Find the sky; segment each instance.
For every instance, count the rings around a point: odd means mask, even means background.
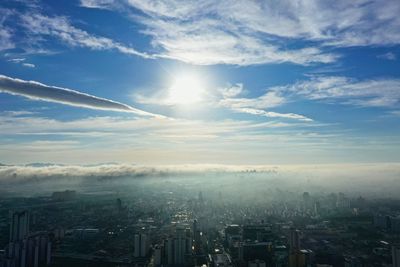
[[[400,163],[400,1],[348,0],[325,1],[275,0],[256,1],[172,0],[69,0],[47,1],[3,0],[0,4],[0,164],[21,164],[33,162],[46,162],[68,164],[89,164],[110,162],[147,165],[168,164],[287,164]]]

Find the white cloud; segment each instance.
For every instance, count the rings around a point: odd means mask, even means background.
[[[235,85],[223,88],[220,88],[219,91],[222,94],[223,98],[230,98],[235,97],[239,95],[244,91],[242,82],[237,84],[235,84]]]
[[[286,103],[286,99],[282,96],[280,92],[272,88],[262,95],[258,97],[249,98],[239,97],[244,90],[242,84],[239,84],[225,88],[219,90],[223,98],[219,100],[218,105],[229,109],[235,112],[244,113],[272,118],[292,119],[309,122],[313,121],[313,120],[303,115],[292,113],[281,113],[263,110],[280,106]]]
[[[137,109],[125,104],[83,93],[74,90],[58,87],[45,85],[34,81],[26,81],[5,76],[0,75],[0,92],[23,96],[33,99],[46,101],[87,108],[105,110],[110,110],[124,112],[131,112],[139,115],[161,117],[163,116],[154,114]]]
[[[17,63],[21,63],[26,60],[24,59],[26,58],[15,58],[7,60],[10,62]]]
[[[283,94],[288,93],[288,92],[311,100],[334,99],[342,103],[363,106],[388,107],[397,106],[400,102],[400,79],[392,79],[360,80],[337,76],[313,76],[310,80],[298,82],[292,85],[284,86],[279,89]]]
[[[249,165],[240,164],[236,165],[221,164],[141,165],[108,163],[89,165],[70,165],[40,164],[14,165],[0,166],[0,183],[3,189],[12,187],[13,192],[26,196],[30,194],[52,190],[64,190],[66,186],[71,189],[76,189],[83,192],[88,188],[92,189],[93,182],[97,185],[117,181],[120,186],[134,186],[135,179],[153,179],[151,184],[157,184],[156,178],[167,179],[169,183],[183,183],[196,185],[200,182],[211,183],[214,188],[225,185],[229,183],[231,187],[225,188],[227,194],[237,196],[239,187],[241,193],[254,192],[261,185],[267,184],[273,189],[277,188],[294,193],[300,193],[312,187],[322,190],[346,192],[358,197],[358,194],[375,196],[384,194],[394,198],[398,197],[399,186],[398,177],[400,170],[399,164],[393,163],[349,164],[333,164],[283,165],[271,164]],[[243,181],[247,179],[253,181],[244,185]],[[250,194],[244,194],[245,198]],[[348,181],[353,181],[350,185]]]
[[[228,86],[224,88],[220,88],[214,92],[211,89],[202,101],[202,106],[209,108],[225,108],[236,113],[243,113],[271,118],[292,119],[309,122],[314,120],[302,115],[293,113],[281,113],[264,110],[280,106],[286,103],[286,99],[282,96],[278,90],[274,90],[273,88],[262,95],[257,97],[242,97],[241,95],[245,93],[243,84],[239,83],[232,86]],[[171,106],[171,104],[167,101],[165,96],[167,93],[161,90],[149,96],[145,96],[138,94],[134,95],[135,100],[139,103],[154,105]]]
[[[388,135],[363,137],[340,130],[334,125],[301,122],[295,123],[280,122],[278,119],[261,122],[241,120],[187,120],[183,119],[165,120],[144,117],[136,118],[123,116],[115,117],[91,117],[72,120],[49,119],[52,113],[50,109],[34,115],[28,114],[9,113],[0,115],[1,132],[0,157],[4,162],[22,163],[27,162],[58,162],[75,164],[103,162],[125,162],[143,164],[208,163],[249,164],[282,163],[336,162],[341,160],[352,162],[392,160],[391,155],[398,159],[398,137]],[[376,151],[385,151],[389,156],[383,155]],[[63,147],[56,151],[53,146]]]
[[[400,2],[396,0],[381,1],[359,0],[354,1],[340,0],[334,2],[313,0],[309,1],[293,1],[289,0],[277,1],[272,0],[258,1],[222,1],[202,0],[198,1],[190,0],[129,0],[127,6],[123,12],[128,12],[130,6],[135,9],[130,15],[148,28],[142,32],[153,37],[153,45],[161,49],[161,56],[196,64],[228,64],[245,65],[269,63],[291,62],[299,64],[309,64],[315,62],[329,63],[336,60],[337,55],[324,52],[324,46],[348,46],[395,45],[400,43]],[[289,49],[287,45],[294,41],[300,44],[304,41],[312,41],[311,47],[304,46],[296,49]],[[90,0],[92,7],[97,3],[101,7],[105,0]],[[114,5],[107,2],[108,8],[112,9]],[[141,11],[145,15],[137,15],[137,10]],[[115,6],[115,10],[122,10]]]
[[[74,26],[67,17],[43,15],[37,12],[38,7],[18,16],[28,35],[38,38],[45,36],[52,36],[71,46],[85,47],[96,50],[113,50],[146,58],[168,58],[199,65],[222,64],[246,65],[288,62],[305,65],[316,63],[330,63],[336,61],[339,55],[327,51],[332,46],[383,46],[400,44],[400,3],[396,0],[388,0],[383,3],[377,0],[358,0],[354,1],[340,0],[332,2],[313,0],[309,1],[273,0],[258,1],[166,0],[129,0],[125,1],[105,0],[81,0],[81,7],[115,10],[133,19],[146,27],[140,32],[151,37],[151,43],[158,52],[149,54],[138,50],[109,38],[95,35]],[[0,31],[0,47],[5,49],[15,47],[12,38],[13,31],[3,25]]]
[[[13,15],[12,11],[1,8],[0,9],[0,51],[15,48],[15,43],[13,40],[13,30],[5,24],[6,19]]]
[[[396,111],[391,111],[390,114],[392,114],[392,115],[400,117],[400,110],[394,110]]]
[[[27,59],[23,58],[11,58],[13,59],[9,59],[8,61],[13,63],[20,64],[25,67],[31,68],[35,68],[36,67],[35,64],[29,63],[24,61]]]
[[[377,56],[377,58],[383,59],[390,60],[392,61],[397,59],[397,57],[395,53],[391,52],[386,52],[388,53],[382,54]]]
[[[35,68],[35,65],[31,63],[22,63],[22,66],[30,68]]]
[[[30,35],[45,35],[57,38],[64,43],[73,46],[84,47],[96,50],[116,50],[122,53],[134,55],[146,58],[151,58],[151,56],[145,53],[140,52],[130,47],[128,47],[109,38],[94,35],[87,32],[72,25],[67,17],[59,16],[54,16],[52,17],[33,12],[20,15],[21,23]]]
[[[222,106],[234,109],[236,109],[248,107],[262,109],[271,108],[279,106],[285,103],[285,98],[280,95],[278,91],[269,91],[264,94],[258,97],[252,98],[230,97],[224,96],[225,97],[218,102]],[[227,90],[232,90],[231,88]]]
[[[88,8],[92,8],[105,9],[114,8],[120,3],[116,0],[81,0],[80,2],[80,6],[83,7]]]
[[[309,118],[299,114],[291,113],[280,113],[262,110],[261,109],[245,108],[236,108],[232,110],[243,113],[245,113],[273,118],[295,119],[297,120],[309,122],[313,121],[313,120]]]
[[[337,55],[322,52],[318,47],[307,47],[296,49],[282,49],[273,41],[258,37],[256,33],[248,30],[231,23],[228,18],[222,21],[218,18],[214,19],[210,16],[193,17],[189,19],[177,17],[164,16],[164,11],[161,14],[149,12],[150,18],[140,18],[139,22],[144,23],[148,28],[142,32],[153,37],[152,44],[156,47],[161,49],[159,57],[171,58],[189,63],[202,65],[219,64],[249,65],[256,64],[289,62],[306,65],[313,63],[328,63],[337,60]],[[191,7],[187,6],[187,9],[196,8],[195,4]]]

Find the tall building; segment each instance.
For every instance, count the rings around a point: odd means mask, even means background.
[[[266,262],[261,260],[252,260],[254,261],[249,261],[248,263],[248,267],[266,267]]]
[[[395,217],[391,216],[390,219],[390,228],[391,232],[396,234],[400,233],[400,218],[399,216]]]
[[[167,257],[167,261],[168,265],[175,266],[181,266],[187,264],[188,256],[192,254],[192,250],[193,238],[190,229],[186,229],[178,225],[175,232],[175,236],[171,237],[166,240],[165,248],[167,249],[166,255]]]
[[[29,228],[29,214],[26,210],[22,212],[14,212],[11,217],[10,224],[10,241],[5,250],[5,257],[1,263],[0,261],[0,266],[25,267],[29,267],[50,266],[51,262],[51,242],[47,232],[42,232],[30,233]]]
[[[156,247],[155,245],[154,252],[154,265],[157,266],[161,266],[163,262],[162,261],[163,247],[159,245],[157,245]]]
[[[302,263],[302,256],[300,252],[300,231],[293,228],[290,230],[289,243],[290,252],[289,255],[289,267],[300,267],[304,266]]]
[[[147,235],[142,233],[138,233],[140,234],[135,234],[134,239],[134,257],[138,258],[139,257],[146,257],[149,249],[149,244]]]
[[[192,234],[195,248],[197,251],[200,244],[200,232],[201,232],[199,228],[198,221],[195,219],[193,222],[193,229]]]
[[[20,212],[15,212],[11,215],[10,236],[9,240],[10,242],[14,242],[22,240],[28,236],[29,232],[29,215],[28,211],[24,211]]]
[[[395,267],[400,267],[400,246],[392,246],[392,266]]]
[[[290,233],[290,237],[289,241],[290,251],[293,252],[298,251],[300,248],[300,232],[299,230],[291,229]]]

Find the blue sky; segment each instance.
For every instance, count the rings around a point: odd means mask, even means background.
[[[146,164],[216,163],[221,164],[286,164],[399,162],[400,158],[400,16],[400,2],[396,0],[383,1],[272,1],[206,1],[150,0],[12,1],[4,0],[0,6],[0,163],[50,162],[78,164],[104,162],[116,162]]]

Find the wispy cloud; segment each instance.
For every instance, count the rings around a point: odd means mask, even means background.
[[[36,66],[34,64],[30,63],[22,63],[22,66],[30,68],[35,68]]]
[[[113,10],[121,13],[143,25],[145,29],[140,32],[151,37],[154,53],[141,52],[134,48],[108,37],[98,36],[73,25],[70,19],[64,16],[44,15],[35,9],[17,16],[28,36],[36,37],[51,36],[70,46],[84,47],[96,50],[115,50],[121,53],[139,56],[145,58],[168,58],[198,65],[224,64],[245,65],[288,62],[305,65],[317,63],[330,63],[336,61],[340,55],[330,52],[332,47],[396,45],[400,43],[400,19],[397,15],[400,11],[400,5],[397,0],[388,0],[383,4],[379,1],[360,0],[351,2],[343,0],[328,3],[317,1],[298,2],[288,1],[215,1],[207,0],[197,1],[135,0],[125,1],[103,0],[82,0],[80,6],[88,8],[96,8]],[[3,47],[10,48],[16,46],[12,41],[12,30],[3,26],[0,32]],[[297,46],[291,46],[294,41]]]
[[[111,8],[111,9],[116,7],[119,3],[118,1],[114,0],[82,0],[80,1],[80,5],[81,7],[90,8],[107,9]]]
[[[142,32],[153,38],[153,45],[162,49],[161,56],[196,64],[227,64],[246,65],[268,63],[291,62],[299,64],[309,64],[314,62],[325,63],[332,62],[337,59],[337,55],[326,52],[325,48],[332,47],[395,45],[400,43],[400,19],[398,15],[400,11],[400,4],[397,0],[381,1],[360,0],[354,1],[339,0],[334,2],[312,1],[220,1],[204,0],[200,1],[130,0],[126,4],[122,12],[127,13],[148,28]],[[82,6],[113,9],[121,11],[120,4],[114,1],[96,0],[81,1]],[[305,40],[313,42],[310,47],[305,46],[295,49],[283,48],[282,43],[289,43],[295,39],[299,45]],[[143,13],[138,16],[137,9]]]
[[[21,63],[25,61],[25,58],[14,58],[7,60],[10,62],[17,63]]]
[[[243,84],[237,84],[224,89],[219,89],[223,97],[219,102],[219,104],[226,107],[238,109],[239,108],[246,108],[248,107],[261,109],[277,107],[285,103],[285,98],[280,95],[279,92],[271,90],[258,97],[250,98],[239,97],[243,91]]]
[[[35,68],[36,66],[37,65],[30,63],[24,61],[27,59],[23,58],[11,58],[13,59],[9,59],[8,61],[13,63],[20,64],[22,66],[30,68]]]
[[[370,107],[390,107],[397,106],[400,102],[400,79],[380,79],[360,80],[339,76],[312,76],[310,80],[300,81],[292,85],[284,86],[279,89],[284,94],[289,92],[298,96],[313,100],[334,99],[342,103]]]
[[[49,117],[50,111],[42,111],[36,114],[24,114],[20,111],[0,114],[0,157],[3,161],[19,163],[36,161],[69,163],[122,162],[145,164],[208,163],[247,164],[286,163],[290,162],[303,163],[330,162],[391,161],[398,160],[398,149],[400,145],[397,135],[390,134],[364,137],[347,130],[342,130],[336,125],[325,124],[282,121],[277,118],[266,121],[234,120],[188,120],[184,119],[164,120],[148,117],[128,117],[124,116],[112,117],[106,116],[64,120]],[[377,151],[388,151],[389,156],[382,157]],[[55,150],[56,146],[63,149]]]
[[[103,110],[108,110],[124,112],[130,112],[139,115],[146,116],[163,117],[160,115],[154,114],[137,109],[125,104],[103,98],[98,97],[69,89],[47,85],[33,81],[27,81],[0,75],[0,92],[23,96],[32,99],[53,102],[74,106]]]
[[[261,109],[245,108],[235,108],[234,111],[244,113],[263,116],[271,118],[276,118],[293,119],[308,122],[314,121],[313,120],[305,116],[299,114],[291,113],[282,113],[267,111]]]
[[[0,51],[15,48],[15,43],[13,39],[13,32],[11,28],[5,24],[5,21],[12,15],[11,11],[6,9],[0,8]]]
[[[395,53],[391,52],[386,52],[388,53],[382,54],[377,56],[377,58],[388,60],[389,60],[393,61],[397,59],[397,57]]]
[[[313,63],[327,63],[335,61],[338,56],[330,53],[324,53],[317,47],[304,47],[297,49],[284,49],[274,40],[260,34],[239,21],[231,20],[232,16],[225,14],[221,14],[221,10],[225,8],[216,2],[202,1],[196,2],[192,1],[184,2],[161,2],[130,1],[131,5],[143,11],[148,16],[139,18],[138,22],[143,23],[148,28],[142,32],[152,37],[154,46],[161,49],[160,56],[199,65],[222,64],[249,65],[256,64],[289,62],[306,65]]]
[[[30,35],[45,35],[57,38],[64,43],[72,46],[85,47],[95,50],[116,50],[122,53],[134,55],[146,58],[150,57],[148,54],[140,52],[132,48],[117,42],[109,38],[97,36],[89,33],[72,25],[67,17],[59,16],[48,16],[33,12],[31,13],[25,13],[20,15],[21,23]]]
[[[244,90],[242,84],[236,84],[236,85],[221,89],[218,91],[222,93],[222,98],[218,103],[219,105],[230,109],[235,112],[244,113],[272,118],[293,119],[308,122],[314,121],[313,120],[303,115],[292,113],[281,113],[270,111],[265,110],[283,105],[286,101],[285,97],[278,91],[272,88],[262,95],[258,97],[249,98],[241,97],[240,96]]]
[[[396,111],[391,111],[390,114],[400,117],[400,110],[394,110]]]
[[[272,88],[262,95],[257,97],[245,97],[241,96],[245,93],[244,85],[240,83],[215,90],[209,90],[210,92],[202,100],[202,104],[212,108],[224,108],[237,113],[242,113],[272,118],[289,119],[311,122],[313,120],[303,115],[292,113],[280,113],[266,110],[280,106],[286,103],[285,97],[281,95],[279,91]],[[170,105],[165,96],[168,92],[159,91],[149,96],[145,96],[138,94],[134,95],[136,102],[144,104],[159,105],[170,106]]]

